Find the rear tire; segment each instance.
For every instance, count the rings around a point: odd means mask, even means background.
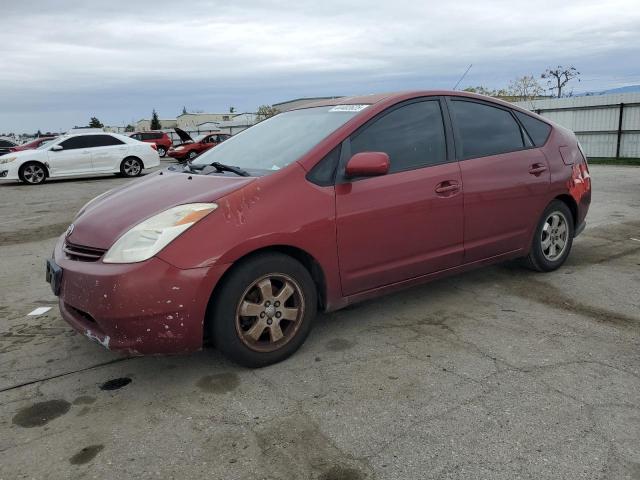
[[[126,177],[130,177],[130,178],[139,176],[142,172],[143,168],[143,165],[141,160],[135,157],[127,157],[121,162],[120,169],[121,174]]]
[[[157,150],[158,154],[161,158],[164,158],[166,156],[167,150],[162,146],[157,146]]]
[[[19,170],[19,177],[22,182],[31,185],[38,185],[44,183],[48,175],[46,167],[42,164],[38,162],[27,162],[21,166]]]
[[[549,272],[557,269],[565,262],[570,252],[574,236],[574,221],[572,213],[565,203],[555,199],[547,207],[543,213],[534,234],[529,255],[526,259],[528,267],[539,272]]]
[[[246,367],[262,367],[282,361],[299,349],[309,334],[317,311],[317,292],[311,275],[301,263],[289,256],[277,253],[268,253],[248,258],[235,266],[215,293],[208,314],[208,322],[215,347],[231,360]]]

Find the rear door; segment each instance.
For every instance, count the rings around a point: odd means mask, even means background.
[[[463,256],[463,205],[461,191],[462,185],[459,167],[447,146],[440,99],[421,99],[390,108],[366,124],[343,143],[336,193],[336,214],[338,254],[344,296],[353,294],[459,265]],[[346,180],[343,175],[345,164],[352,155],[366,151],[386,152],[389,156],[391,164],[389,173],[383,176]]]
[[[93,169],[91,154],[90,150],[87,148],[86,135],[73,136],[59,143],[59,145],[64,149],[56,151],[49,149],[47,153],[50,173],[53,176],[71,175],[92,173]]]
[[[525,248],[530,240],[531,231],[546,203],[550,184],[550,177],[546,157],[538,148],[534,147],[509,109],[480,101],[450,97],[448,103],[456,140],[456,150],[460,165],[464,187],[464,226],[465,264]]]
[[[91,152],[92,156],[93,167],[95,172],[110,172],[119,169],[120,163],[126,156],[128,148],[124,142],[114,136],[106,134],[97,134],[95,135],[87,135],[87,143]]]

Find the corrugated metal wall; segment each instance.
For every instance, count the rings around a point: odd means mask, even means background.
[[[524,102],[517,102],[516,104],[529,110],[534,111],[551,120],[574,131],[588,156],[595,157],[615,157],[618,150],[620,157],[640,158],[640,93],[626,93],[621,94],[553,99],[546,99]],[[622,121],[620,124],[620,111],[622,107]]]

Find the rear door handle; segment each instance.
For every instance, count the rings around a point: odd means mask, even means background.
[[[539,164],[534,164],[530,167],[529,172],[530,174],[535,175],[539,175],[547,170],[547,166],[537,163]]]
[[[450,194],[458,192],[461,189],[457,181],[448,180],[439,183],[436,187],[434,191],[438,194]]]

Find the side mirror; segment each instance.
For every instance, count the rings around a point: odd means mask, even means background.
[[[51,147],[51,151],[59,151],[63,150],[63,147],[60,145],[58,144]]]
[[[355,154],[351,157],[346,166],[345,175],[350,178],[359,177],[379,176],[387,174],[389,170],[390,162],[389,156],[383,152],[363,152]]]

